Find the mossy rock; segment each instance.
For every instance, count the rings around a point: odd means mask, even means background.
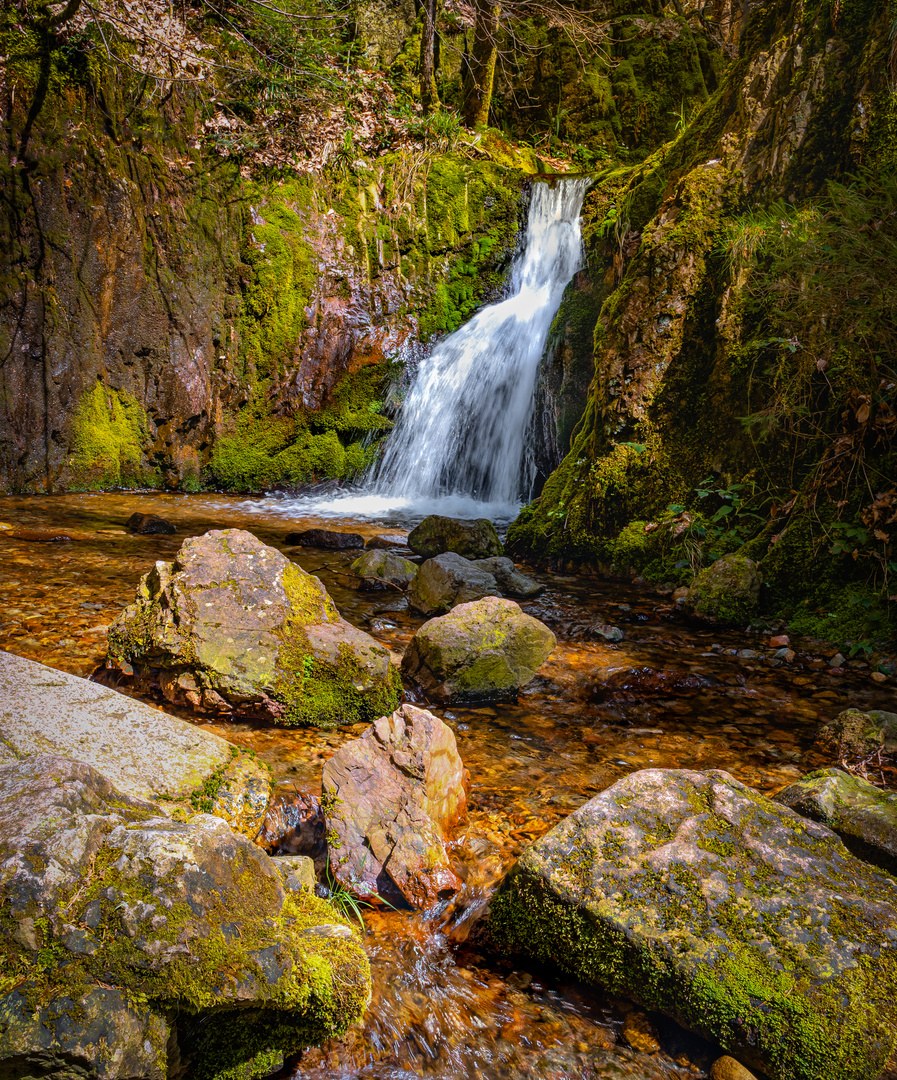
[[[408,545],[414,553],[429,558],[448,552],[454,552],[467,559],[479,559],[503,555],[502,545],[493,524],[486,519],[458,519],[437,515],[430,515],[408,534]]]
[[[401,671],[436,701],[488,700],[514,697],[521,686],[529,682],[557,644],[554,634],[540,621],[526,614],[513,601],[491,596],[474,602],[460,604],[446,615],[429,620],[415,634],[403,658]]]
[[[686,603],[696,614],[726,622],[741,622],[750,617],[758,604],[762,582],[759,568],[753,560],[737,554],[731,554],[722,557],[699,573],[689,588]]]
[[[407,590],[418,574],[419,566],[409,560],[383,549],[372,549],[367,551],[350,565],[350,570],[358,579],[360,588],[374,591],[389,588]]]
[[[360,940],[342,917],[301,882],[292,890],[272,858],[216,817],[201,814],[182,822],[160,816],[156,806],[126,796],[88,765],[50,754],[0,766],[0,1075],[74,1077],[73,1056],[81,1080],[119,1080],[123,1076],[162,1080],[182,1066],[194,1080],[247,1080],[266,1075],[281,1057],[340,1033],[363,1015],[370,991],[370,971]]]
[[[584,805],[525,851],[491,903],[486,932],[500,951],[559,966],[564,972],[655,1009],[714,1042],[771,1080],[863,1080],[891,1076],[897,1060],[897,881],[851,856],[835,833],[766,798],[721,771],[645,770],[630,775]]]
[[[395,709],[401,681],[386,648],[342,618],[321,582],[246,531],[230,529],[187,539],[173,562],[159,562],[141,581],[136,599],[109,628],[108,657],[113,664],[139,678],[160,680],[167,697],[202,711],[261,717],[282,723],[327,726],[373,719]]]

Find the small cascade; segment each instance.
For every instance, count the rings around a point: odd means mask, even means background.
[[[506,508],[512,516],[531,491],[535,471],[526,444],[540,359],[565,287],[581,266],[582,248],[579,215],[589,180],[580,178],[533,185],[525,244],[512,269],[509,297],[483,309],[457,331],[440,341],[422,364],[382,458],[365,483],[370,493],[395,506],[422,507],[438,501],[468,501]]]

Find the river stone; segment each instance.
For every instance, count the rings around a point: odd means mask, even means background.
[[[502,556],[496,556],[488,558],[473,560],[473,565],[485,571],[494,577],[503,595],[521,598],[532,598],[542,591],[543,586],[530,577],[521,573],[516,569],[512,560]]]
[[[452,827],[466,815],[467,777],[452,730],[433,714],[406,703],[389,717],[380,717],[362,737],[345,744],[323,766],[323,803],[328,829],[330,869],[337,881],[361,898],[405,902],[414,908],[426,908],[457,891],[462,884],[452,869],[445,845]]]
[[[477,559],[503,555],[503,549],[495,528],[488,519],[458,519],[436,515],[430,515],[408,534],[408,545],[414,553],[429,558],[448,552],[454,552],[468,559]]]
[[[225,819],[233,827],[252,837],[260,830],[271,791],[269,773],[255,759],[213,734],[88,680],[0,651],[0,763],[40,754],[54,754],[83,761],[99,770],[120,790],[137,799],[157,801],[167,814],[177,807],[203,801],[205,810]]]
[[[498,949],[557,965],[578,978],[629,997],[716,1042],[747,1066],[776,1080],[865,1080],[895,1075],[897,1039],[897,881],[853,857],[833,832],[760,795],[725,773],[651,769],[633,773],[588,802],[526,850],[492,902],[487,931]]]
[[[748,618],[756,607],[759,599],[762,580],[757,562],[737,554],[730,554],[723,557],[699,572],[689,588],[686,603],[697,614],[727,622],[740,622]]]
[[[491,596],[478,601],[457,606],[449,614],[429,620],[418,629],[403,657],[402,672],[430,697],[441,702],[500,699],[514,696],[519,688],[529,682],[557,644],[552,631],[538,620],[524,613],[514,601]]]
[[[359,580],[359,588],[371,590],[383,589],[391,586],[403,591],[408,589],[418,572],[419,565],[385,550],[373,549],[367,551],[351,564],[350,570]]]
[[[308,891],[287,891],[274,861],[214,816],[200,814],[185,822],[159,816],[158,808],[122,793],[91,766],[52,755],[40,755],[0,767],[0,947],[4,958],[0,1002],[0,1075],[116,1080],[181,1075],[202,1078],[263,1075],[274,1059],[339,1033],[363,1014],[370,988],[370,969],[358,939],[309,936],[308,929],[346,923],[335,910]]]
[[[321,582],[246,531],[228,529],[186,539],[173,562],[159,562],[141,579],[136,600],[111,625],[108,638],[108,662],[145,679],[159,679],[168,695],[197,709],[217,708],[219,698],[235,713],[290,724],[329,726],[367,720],[391,710],[397,704],[400,681],[386,648],[342,618]]]
[[[176,533],[176,527],[165,519],[157,515],[135,512],[127,521],[126,526],[129,532],[140,535],[171,535]]]
[[[781,791],[774,799],[801,815],[822,823],[839,835],[847,848],[859,858],[879,866],[893,874],[897,871],[897,793],[883,791],[867,781],[835,768],[813,772]]]
[[[285,545],[290,546],[314,547],[332,550],[340,550],[364,548],[366,539],[361,535],[356,533],[317,529],[310,529],[288,534],[285,539]]]
[[[449,552],[436,556],[423,563],[411,585],[408,605],[426,615],[440,615],[456,605],[499,593],[500,589],[494,576],[458,554]]]
[[[863,771],[868,760],[879,753],[889,756],[897,755],[897,713],[879,710],[862,711],[855,709],[847,709],[838,714],[829,724],[825,725],[817,732],[816,741],[823,749],[835,753],[839,764],[848,767],[852,771]]]

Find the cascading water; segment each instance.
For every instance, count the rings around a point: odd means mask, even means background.
[[[525,244],[513,267],[508,298],[483,309],[457,331],[438,343],[420,368],[384,454],[365,485],[393,506],[424,507],[438,500],[479,502],[513,514],[532,488],[533,472],[525,447],[539,363],[565,287],[581,265],[582,249],[579,217],[588,179],[573,179],[533,185]]]

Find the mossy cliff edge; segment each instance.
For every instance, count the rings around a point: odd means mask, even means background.
[[[637,165],[600,173],[583,208],[588,270],[570,289],[552,332],[545,373],[550,392],[559,393],[561,424],[544,423],[542,460],[552,465],[551,439],[566,456],[509,531],[508,548],[519,556],[622,574],[640,572],[656,581],[683,583],[705,562],[737,549],[762,563],[767,610],[783,611],[813,633],[864,638],[888,632],[887,583],[894,571],[895,375],[892,268],[897,245],[897,192],[892,178],[897,145],[891,37],[894,9],[885,1],[840,6],[826,3],[755,7],[741,36],[739,52],[717,90],[677,136]],[[572,436],[576,392],[589,366],[594,373]],[[833,615],[815,619],[820,603]]]

